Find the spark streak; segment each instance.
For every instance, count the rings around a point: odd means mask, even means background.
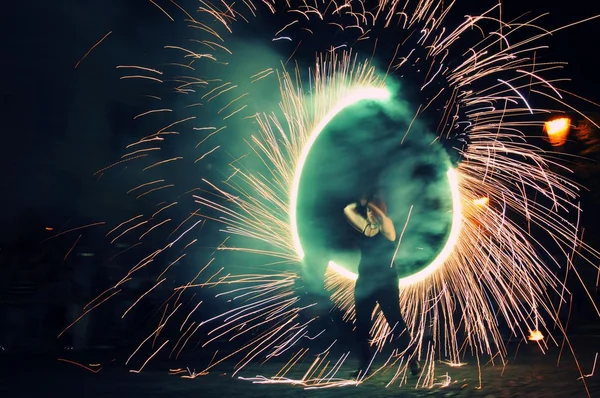
[[[89,54],[101,43],[113,32],[111,31],[108,32],[108,33],[104,35],[101,39],[92,46],[76,64],[74,68],[76,69],[81,63],[85,59],[86,59]]]

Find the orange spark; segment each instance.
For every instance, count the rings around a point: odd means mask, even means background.
[[[95,48],[109,36],[112,32],[113,31],[110,31],[103,37],[87,51],[85,55],[76,63],[75,68],[76,69],[79,65],[91,52]]]
[[[155,113],[164,112],[172,112],[172,109],[165,108],[163,109],[157,109],[144,112],[135,116],[134,119],[134,120],[140,118],[140,117]]]
[[[51,237],[44,240],[43,242],[47,241],[68,233],[71,232],[86,228],[105,224],[105,222],[95,222],[97,223],[88,224],[83,226],[72,228],[54,235]]]
[[[159,179],[161,180],[150,181],[152,182],[147,182],[137,186],[138,187],[133,188],[126,192],[129,194],[134,191],[146,186],[162,182],[166,181],[163,179]]]
[[[114,228],[108,232],[105,236],[107,237],[112,233],[118,229],[122,226],[129,223],[130,222],[143,216],[143,214],[141,214],[122,222]]]
[[[480,197],[482,198],[474,199],[473,202],[476,206],[482,206],[480,207],[487,206],[489,202],[489,198],[487,197]]]
[[[64,264],[64,263],[69,255],[75,247],[78,242],[82,236],[83,235],[79,235],[78,237],[72,246],[66,254],[63,259],[62,263]]]
[[[215,134],[216,134],[226,128],[226,126],[224,126],[220,128],[207,135],[206,137],[197,144],[196,144],[195,148],[197,148],[208,139]],[[194,128],[197,129],[199,128]]]
[[[173,23],[174,21],[174,20],[165,10],[152,0],[149,0],[150,2],[151,3],[161,10]]]
[[[139,237],[139,240],[142,240],[143,238],[143,237],[156,228],[172,220],[170,219],[166,219],[161,222],[153,226],[145,232]]]
[[[163,160],[155,163],[151,165],[144,168],[143,171],[145,171],[156,166],[167,163],[173,161],[183,159],[183,157],[174,157],[174,158]]]
[[[93,373],[98,373],[103,368],[95,369],[90,368],[93,367],[97,367],[101,365],[99,364],[90,364],[90,367],[84,365],[73,361],[61,358],[59,358],[56,360],[63,362],[64,362],[75,365]]]
[[[158,147],[150,147],[152,148],[147,148],[138,150],[122,155],[122,159],[139,153],[151,151],[159,150],[162,148]]]
[[[147,223],[148,223],[148,220],[144,221],[143,221],[127,229],[117,236],[111,241],[111,245],[112,244],[118,239],[122,236],[126,234],[128,232],[138,227]]]
[[[150,360],[152,360],[165,345],[168,344],[169,340],[166,340],[142,365],[139,370],[130,370],[130,372],[135,373],[140,373]]]
[[[164,73],[162,72],[151,68],[134,65],[120,65],[116,67],[117,69],[126,68],[138,69],[141,70],[155,73],[161,75]]]
[[[138,199],[146,195],[151,193],[165,188],[172,187],[175,185],[173,184],[167,184],[165,185],[151,189],[137,196],[136,199]]]
[[[108,300],[113,297],[120,292],[121,292],[121,290],[117,290],[109,296],[105,298],[105,299],[93,306],[87,310],[74,321],[63,330],[57,337],[58,338],[59,338],[82,318],[90,312]]]
[[[174,202],[170,204],[163,207],[153,214],[152,217],[153,218],[161,212],[166,209],[172,207],[172,206],[177,204],[179,202]]]
[[[126,75],[128,76],[124,76],[120,77],[121,80],[126,79],[131,79],[135,78],[144,79],[155,81],[159,83],[163,83],[163,81],[162,80],[155,77],[142,75]]]
[[[140,296],[123,314],[121,318],[124,318],[131,309],[134,308],[137,303],[141,300],[149,293],[153,290],[159,285],[167,279],[165,278],[158,282],[152,287],[147,291]]]
[[[147,156],[147,154],[143,154],[141,155],[135,156],[125,159],[118,161],[106,167],[95,172],[93,175],[96,175],[101,173],[119,164]]]
[[[207,152],[200,157],[193,162],[196,163],[215,151],[220,148],[220,146],[216,146],[216,147]]]
[[[176,259],[168,265],[158,277],[157,279],[161,278],[170,268],[171,266],[175,264],[182,258],[187,254],[185,253],[183,253]]]

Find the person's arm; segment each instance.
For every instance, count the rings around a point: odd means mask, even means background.
[[[369,202],[368,206],[376,215],[376,216],[380,222],[380,231],[384,236],[387,239],[391,241],[396,241],[396,233],[394,225],[391,219],[380,209],[375,205]]]
[[[344,213],[351,225],[356,229],[362,233],[369,237],[374,236],[377,232],[377,227],[373,227],[369,224],[368,220],[361,215],[357,212],[357,203],[351,203],[344,208]]]

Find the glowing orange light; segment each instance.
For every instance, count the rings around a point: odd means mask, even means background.
[[[489,202],[489,198],[487,197],[481,197],[483,198],[474,199],[473,202],[476,206],[487,206]]]
[[[544,339],[544,335],[538,330],[532,330],[534,331],[530,331],[530,335],[528,336],[528,340],[533,341],[540,341]]]
[[[562,146],[566,142],[570,129],[571,119],[566,117],[561,117],[545,122],[544,129],[548,136],[549,142],[554,146]]]
[[[53,228],[51,227],[45,227],[45,230],[48,231],[53,231]]]

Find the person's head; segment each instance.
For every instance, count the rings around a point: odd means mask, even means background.
[[[368,193],[364,193],[360,196],[359,201],[360,206],[367,206],[372,197],[372,194]]]
[[[387,213],[387,206],[385,202],[380,198],[376,196],[374,196],[369,199],[369,202],[378,208],[385,214]]]
[[[368,200],[367,211],[367,220],[372,224],[381,224],[382,221],[378,213],[378,212],[373,211],[369,205],[375,206],[379,209],[385,214],[387,213],[387,207],[384,201],[377,197],[372,197]]]

